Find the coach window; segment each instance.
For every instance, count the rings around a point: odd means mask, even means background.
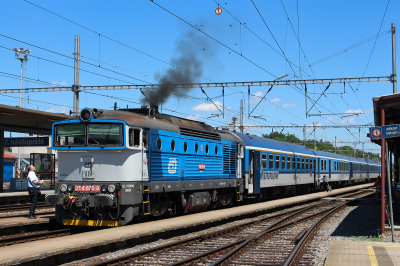
[[[262,155],[262,169],[266,169],[266,166],[267,162],[266,164],[267,156],[264,152]]]
[[[336,164],[337,162],[335,160],[334,165],[334,169],[336,172]]]
[[[218,147],[219,146],[215,145],[215,154],[218,155]]]
[[[287,169],[290,170],[291,166],[291,157],[287,156]]]
[[[158,151],[159,150],[160,152],[162,145],[162,143],[160,138],[158,138],[156,143]]]
[[[183,144],[184,151],[186,154],[187,150],[187,143],[185,140]]]
[[[324,170],[326,171],[327,170],[326,161],[325,159],[324,161]]]
[[[302,159],[298,157],[297,160],[297,169],[300,170],[301,170],[301,169],[300,163],[301,165],[300,161]]]
[[[283,170],[286,168],[286,156],[283,156],[282,154],[281,159],[282,157],[281,162],[281,166]]]
[[[280,158],[279,157],[281,156],[277,155],[275,157],[275,168],[276,170],[280,169],[280,164],[279,166],[280,162]]]
[[[292,170],[295,170],[296,168],[296,157],[293,157],[292,160]]]
[[[207,154],[209,153],[209,148],[207,143],[205,146],[206,155]]]
[[[269,169],[273,169],[273,155],[271,154],[269,154]]]
[[[305,164],[304,166],[305,160],[303,157],[301,160],[301,169],[304,170],[305,168]]]
[[[196,141],[195,146],[195,152],[198,153],[198,147],[199,149],[198,144]]]
[[[309,170],[309,160],[310,159],[306,158],[306,168],[304,169]]]
[[[173,138],[171,141],[171,150],[174,151],[175,151],[175,142]]]

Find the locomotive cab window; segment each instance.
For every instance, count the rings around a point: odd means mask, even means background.
[[[140,129],[129,128],[129,146],[132,147],[139,147],[140,145]]]
[[[63,125],[55,126],[55,136],[54,145],[59,147],[66,146],[66,147],[71,146],[84,146],[85,144],[85,125],[83,124],[69,124],[67,125]]]
[[[87,128],[88,136],[87,142],[89,146],[120,146],[123,144],[122,135],[123,137],[122,130],[122,126],[119,124],[98,123],[100,124],[88,124]]]

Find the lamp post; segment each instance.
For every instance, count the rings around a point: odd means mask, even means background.
[[[20,92],[20,102],[19,107],[22,107],[22,90],[23,86],[24,70],[24,63],[26,63],[28,59],[29,54],[31,51],[32,50],[22,48],[16,49],[18,48],[13,48],[13,49],[15,52],[15,58],[21,62],[21,68],[20,87],[21,91]],[[21,160],[20,147],[18,147],[18,161],[17,166],[20,171],[21,169]],[[21,137],[21,133],[19,133],[19,137]]]

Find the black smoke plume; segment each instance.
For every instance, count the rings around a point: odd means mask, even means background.
[[[188,32],[176,43],[176,49],[178,53],[178,57],[171,58],[171,64],[176,67],[169,68],[164,75],[156,74],[156,77],[160,80],[158,89],[147,89],[142,91],[147,96],[141,99],[141,103],[145,105],[158,106],[164,103],[173,95],[179,98],[188,93],[192,89],[189,84],[195,83],[200,81],[200,78],[203,73],[204,58],[211,56],[212,50],[205,37],[197,35],[196,33]],[[189,86],[177,87],[177,85],[185,84]]]

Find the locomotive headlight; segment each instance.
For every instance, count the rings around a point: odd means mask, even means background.
[[[108,190],[111,194],[112,193],[115,191],[115,185],[110,185],[108,186]]]
[[[60,187],[60,191],[64,193],[64,191],[65,193],[67,189],[67,185],[66,184],[62,184]]]
[[[104,184],[101,188],[101,192],[104,193],[108,192],[107,191],[107,186],[105,185]]]
[[[68,185],[67,189],[69,193],[70,191],[70,194],[73,190],[73,186],[72,185]]]

